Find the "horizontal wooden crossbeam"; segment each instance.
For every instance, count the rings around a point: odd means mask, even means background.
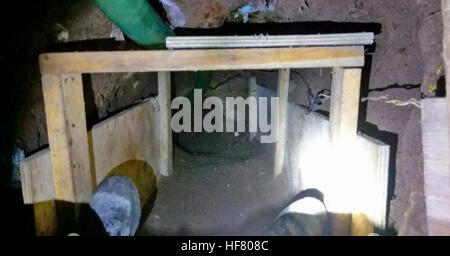
[[[45,53],[39,56],[41,74],[76,73],[100,73],[133,72],[180,71],[225,70],[266,69],[299,68],[354,67],[364,67],[364,46],[349,46],[347,47],[314,47],[292,48],[236,49],[201,50],[174,50],[152,51],[129,51],[95,52]]]

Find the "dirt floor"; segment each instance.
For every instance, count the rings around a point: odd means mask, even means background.
[[[257,0],[170,0],[163,6],[153,3],[175,27],[210,28],[243,23],[238,7],[251,3],[261,10],[249,15],[249,24],[265,23],[276,31],[278,24],[293,24],[301,29],[312,30],[315,23],[303,26],[301,22],[319,22],[357,23],[363,28],[369,28],[366,24],[378,24],[380,28],[376,37],[376,47],[367,53],[368,60],[362,97],[388,95],[393,99],[404,100],[438,95],[443,81],[441,71],[441,29],[440,0],[377,0],[271,0],[267,1]],[[147,234],[259,234],[288,196],[282,189],[276,189],[282,181],[269,183],[270,149],[254,150],[245,142],[231,146],[215,147],[207,139],[195,138],[197,144],[190,143],[194,138],[181,135],[180,148],[176,148],[175,177],[162,180],[157,200],[171,203],[157,204],[142,233]],[[40,80],[37,65],[37,54],[50,50],[86,48],[87,42],[76,43],[82,40],[106,39],[103,49],[111,44],[120,45],[125,43],[114,42],[114,26],[89,0],[65,1],[37,1],[25,7],[16,6],[25,15],[6,22],[16,25],[4,33],[11,39],[5,39],[9,51],[5,53],[2,62],[9,77],[5,82],[2,109],[7,109],[2,126],[2,152],[9,156],[14,146],[20,147],[29,155],[48,144]],[[391,145],[394,163],[391,169],[390,204],[389,224],[400,235],[426,235],[422,166],[420,110],[412,106],[400,107],[378,102],[370,102],[361,108],[360,130]],[[88,119],[89,126],[141,99],[157,94],[155,74],[98,74],[85,78],[90,86],[86,87]],[[305,105],[305,89],[308,85],[316,92],[329,86],[330,70],[300,71],[292,76],[293,82],[289,97],[291,102]],[[216,74],[215,82],[246,84],[246,76],[226,80],[234,73]],[[272,74],[258,74],[258,83],[270,87],[273,82]],[[11,210],[20,205],[20,192],[11,188]],[[9,157],[3,157],[2,164],[5,168],[2,173],[8,181],[10,168]],[[247,147],[247,158],[235,160],[235,153]],[[202,154],[206,152],[222,152],[227,158]],[[30,209],[25,209],[22,217],[30,216]],[[246,139],[243,134],[233,140]],[[263,212],[262,216],[253,216],[258,212]],[[178,30],[183,34],[191,30]],[[187,149],[185,145],[196,145]]]

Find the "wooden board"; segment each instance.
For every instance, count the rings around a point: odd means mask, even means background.
[[[339,141],[346,141],[350,140],[356,136],[358,119],[360,95],[361,83],[361,69],[355,69],[333,68],[333,76],[331,89],[330,118],[330,134],[332,139],[332,143],[339,143]]]
[[[355,147],[359,151],[364,153],[359,156],[358,165],[355,170],[362,173],[358,176],[359,180],[353,181],[362,185],[358,187],[356,193],[361,193],[364,195],[363,200],[360,200],[360,206],[355,211],[352,216],[352,235],[361,236],[365,236],[371,233],[375,232],[375,227],[383,231],[387,226],[388,185],[389,179],[389,165],[390,147],[387,145],[366,135],[361,134],[356,137]]]
[[[162,175],[166,176],[170,176],[173,170],[173,158],[172,160],[173,151],[172,136],[171,119],[172,115],[171,106],[172,99],[171,94],[171,81],[170,72],[158,72],[158,101],[161,115],[160,116],[160,143],[161,159],[159,168]]]
[[[389,146],[366,136],[355,134],[354,143],[350,145],[353,152],[349,154],[353,159],[348,161],[336,154],[331,143],[330,132],[330,122],[324,117],[317,113],[305,114],[304,108],[290,103],[288,109],[287,137],[290,138],[286,141],[284,172],[289,183],[291,193],[295,194],[305,189],[312,188],[318,189],[324,193],[327,206],[331,214],[334,235],[366,235],[374,231],[374,226],[381,229],[386,228],[387,201],[389,162]]]
[[[91,180],[91,175],[87,133],[82,81],[81,74],[64,74],[60,75],[43,75],[42,79],[47,127],[51,155],[52,170],[55,189],[55,194],[57,200],[81,203],[89,202],[92,192],[93,184]]]
[[[278,93],[279,101],[278,114],[278,118],[274,120],[277,121],[277,140],[275,148],[274,165],[274,176],[276,177],[282,173],[284,160],[284,156],[286,140],[286,131],[287,117],[288,99],[290,79],[290,69],[283,69],[279,70],[278,79]]]
[[[350,46],[346,47],[316,47],[294,48],[236,49],[204,50],[174,50],[152,51],[130,51],[51,53],[42,54],[39,58],[41,74],[70,73],[98,73],[172,71],[226,70],[261,69],[304,68],[337,67],[362,67],[364,63],[364,48],[360,46]]]
[[[436,98],[434,99],[425,99],[421,101],[422,109],[422,137],[424,160],[424,185],[427,213],[428,235],[450,235],[450,189],[449,136],[447,102],[446,98]]]
[[[146,161],[156,172],[155,176],[159,174],[160,159],[159,120],[159,109],[156,99],[143,102],[100,123],[93,127],[89,135],[92,139],[93,145],[93,156],[94,154],[96,184],[100,183],[113,169],[121,164],[130,160],[137,160]],[[49,150],[45,149],[25,159],[21,164],[21,173],[23,198],[25,204],[38,203],[55,199],[54,186]]]
[[[284,47],[307,46],[324,46],[363,45],[371,45],[374,41],[374,33],[343,33],[341,34],[293,35],[283,35],[279,36],[267,35],[239,36],[188,36],[166,37],[166,47],[169,49],[190,49],[194,48],[198,49],[213,48],[250,48],[273,47]]]
[[[92,130],[92,136],[96,173],[97,184],[101,182],[109,173],[113,169],[117,166],[129,160],[139,160],[147,162],[154,170],[159,170],[160,158],[160,142],[159,137],[160,125],[159,108],[155,99],[139,104],[100,123],[94,126]]]

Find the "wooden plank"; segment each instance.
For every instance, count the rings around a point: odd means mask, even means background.
[[[133,160],[142,161],[148,164],[155,172],[155,176],[162,172],[159,169],[161,159],[160,158],[159,132],[160,128],[159,115],[159,107],[157,101],[153,98],[120,113],[94,126],[88,136],[92,138],[95,176],[97,184],[99,183],[115,169],[122,164]],[[25,159],[21,164],[21,171],[23,195],[25,204],[38,203],[44,202],[55,199],[54,184],[49,150],[45,149]]]
[[[41,74],[67,73],[99,73],[132,72],[180,71],[221,70],[264,69],[301,68],[336,67],[362,67],[364,63],[364,50],[362,46],[349,46],[345,47],[321,47],[287,48],[241,49],[195,50],[130,51],[98,52],[45,53],[39,56]]]
[[[199,49],[212,48],[250,48],[273,47],[300,46],[332,46],[355,45],[371,45],[374,41],[374,33],[343,33],[341,34],[327,34],[305,35],[283,35],[279,36],[267,35],[239,36],[186,36],[166,37],[166,47],[169,49],[186,49],[195,48]]]
[[[160,171],[163,176],[170,176],[173,170],[173,153],[172,136],[171,119],[172,115],[171,108],[171,83],[170,72],[158,72],[158,100],[160,108],[160,123],[161,127],[160,134],[160,145],[161,149],[160,154],[161,158],[160,165]]]
[[[376,231],[375,227],[381,230],[385,230],[387,222],[387,204],[388,200],[387,196],[389,176],[389,164],[390,148],[388,145],[364,135],[357,135],[354,147],[359,151],[363,153],[356,157],[360,158],[351,160],[359,162],[355,169],[358,174],[355,182],[359,200],[358,202],[359,206],[355,208],[352,217],[352,235],[357,236],[366,236]],[[354,179],[355,177],[350,177]]]
[[[157,101],[153,98],[148,101],[137,105],[118,114],[96,125],[92,129],[92,137],[96,177],[97,185],[115,168],[126,161],[135,160],[143,161],[149,164],[157,173],[161,172],[160,168],[160,132],[159,109]]]
[[[278,107],[278,119],[276,119],[277,123],[277,140],[275,148],[275,153],[274,164],[275,162],[274,171],[274,176],[276,177],[281,174],[283,170],[284,160],[285,147],[286,143],[286,132],[287,116],[288,100],[290,77],[290,69],[283,69],[279,71],[278,84],[279,109]]]
[[[52,167],[56,198],[57,200],[81,203],[89,202],[92,192],[92,186],[90,167],[85,111],[81,74],[64,74],[60,75],[43,75],[42,79],[45,109]]]
[[[332,144],[342,141],[347,141],[354,138],[356,136],[358,119],[361,82],[361,69],[353,69],[333,68],[333,77],[331,91],[330,116],[330,133],[332,141]]]
[[[284,171],[289,182],[290,191],[293,195],[305,189],[314,188],[324,192],[325,202],[330,213],[330,223],[333,235],[366,235],[373,231],[374,226],[381,229],[386,228],[387,201],[389,162],[389,146],[362,134],[355,134],[355,143],[350,145],[353,150],[350,161],[337,156],[331,144],[329,122],[324,116],[314,113],[306,115],[303,107],[290,103],[288,109],[288,115],[287,136]],[[354,171],[349,172],[352,167]]]
[[[51,170],[51,164],[50,153],[48,149],[45,149],[27,158],[21,162],[20,171],[23,199],[25,204],[31,204],[34,202],[43,202],[55,199],[55,191],[52,172],[47,170]]]
[[[450,174],[449,170],[450,166],[449,155],[449,136],[447,102],[446,98],[437,98],[433,99],[425,99],[421,101],[422,111],[422,137],[424,160],[424,189],[426,202],[428,235],[450,235]]]

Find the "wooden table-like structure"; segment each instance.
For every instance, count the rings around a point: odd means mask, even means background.
[[[83,91],[82,74],[87,73],[144,72],[158,72],[158,91],[157,104],[159,108],[159,134],[157,140],[160,154],[157,165],[152,167],[160,174],[167,176],[172,172],[172,149],[170,72],[183,71],[274,69],[279,70],[278,91],[280,105],[278,116],[278,140],[276,145],[274,175],[279,175],[282,171],[284,154],[290,69],[299,68],[333,68],[330,119],[330,132],[332,141],[336,142],[357,137],[358,114],[360,95],[361,69],[364,65],[364,46],[330,46],[326,47],[292,47],[270,48],[180,50],[88,52],[48,53],[40,55],[40,68],[41,72],[50,151],[52,182],[54,189],[53,200],[77,203],[88,203],[99,180],[95,181],[95,168],[86,125],[85,106]],[[37,203],[32,199],[26,199],[26,203]]]

